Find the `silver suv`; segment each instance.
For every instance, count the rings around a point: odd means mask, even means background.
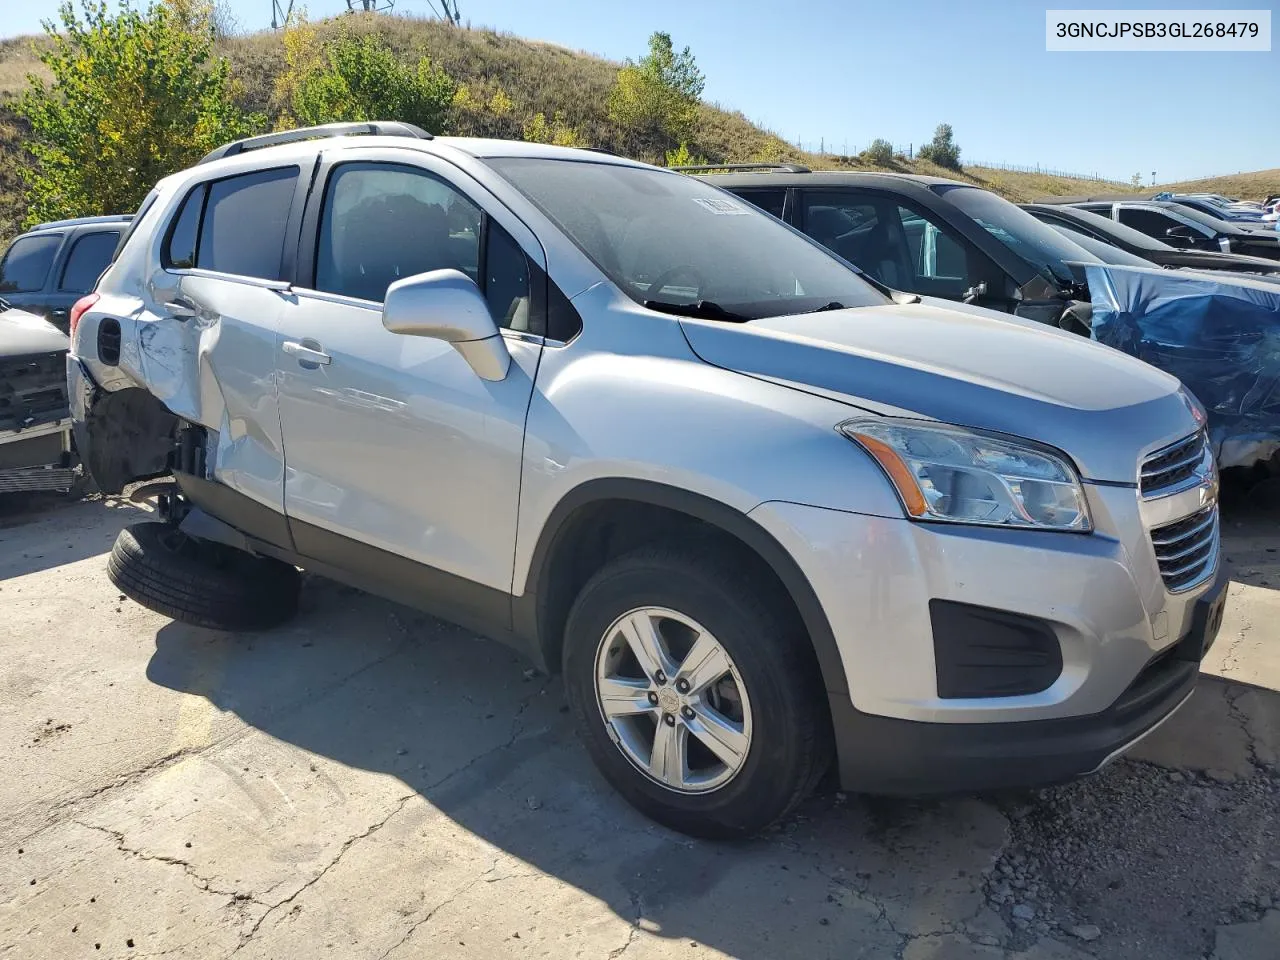
[[[1203,435],[1203,412],[1173,378],[1123,354],[1033,322],[888,292],[797,231],[708,183],[602,153],[496,140],[435,138],[399,123],[305,130],[232,144],[156,186],[96,292],[77,305],[69,376],[79,444],[98,484],[109,493],[145,478],[164,518],[123,532],[108,565],[120,589],[154,609],[208,627],[261,627],[296,608],[299,567],[429,610],[515,646],[546,671],[560,670],[588,750],[606,778],[643,812],[679,830],[712,837],[748,834],[787,814],[835,762],[844,789],[892,794],[968,790],[1059,782],[1097,769],[1160,723],[1190,695],[1223,606],[1214,464]]]

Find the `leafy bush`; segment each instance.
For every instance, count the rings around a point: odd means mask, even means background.
[[[699,117],[700,98],[705,85],[705,79],[688,47],[675,54],[670,34],[655,31],[649,39],[649,53],[637,62],[628,61],[618,73],[614,88],[608,97],[607,110],[609,119],[635,138],[666,151],[691,138]]]
[[[26,224],[67,217],[134,211],[157,179],[190,165],[218,144],[256,132],[266,125],[263,117],[245,113],[232,102],[227,62],[212,55],[214,28],[207,16],[193,14],[191,5],[154,4],[141,12],[122,0],[113,16],[103,0],[82,0],[82,21],[69,0],[58,9],[61,33],[52,21],[43,24],[50,41],[38,54],[53,79],[49,83],[32,75],[29,88],[19,99],[15,111],[31,125],[29,148],[36,162],[20,171],[27,188]]]
[[[277,93],[287,104],[292,119],[305,126],[344,121],[397,120],[414,124],[436,133],[446,130],[457,87],[453,79],[424,56],[414,64],[403,63],[381,37],[374,33],[356,34],[344,29],[322,41],[315,29],[304,23],[293,24],[286,32],[285,45],[286,69],[277,82]]]
[[[881,138],[876,138],[864,152],[864,156],[867,161],[883,166],[892,164],[894,160],[894,148],[890,142]]]
[[[527,141],[569,147],[587,147],[589,143],[580,131],[568,124],[561,112],[556,112],[549,123],[545,115],[539,112],[534,114],[523,126],[523,139]]]
[[[934,136],[931,142],[922,146],[918,152],[919,158],[930,161],[942,167],[957,171],[961,169],[959,159],[961,151],[959,145],[954,142],[952,127],[946,123],[937,125]]]
[[[708,161],[705,157],[692,154],[689,149],[687,143],[683,142],[674,150],[665,151],[665,166],[670,167],[693,166],[700,166],[707,165]]]

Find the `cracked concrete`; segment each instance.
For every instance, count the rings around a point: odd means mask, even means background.
[[[535,675],[506,649],[413,612],[322,581],[309,581],[298,620],[268,634],[231,636],[178,626],[120,599],[103,576],[101,554],[137,509],[104,501],[0,515],[0,739],[7,770],[0,784],[0,958],[137,957],[386,960],[555,956],[636,960],[823,957],[917,960],[1275,960],[1280,957],[1280,592],[1274,521],[1252,515],[1226,525],[1228,554],[1238,570],[1226,623],[1197,696],[1133,757],[1078,785],[1012,796],[905,802],[822,793],[779,829],[748,843],[715,845],[673,835],[638,816],[601,783],[574,739],[557,681]],[[1094,940],[1071,934],[1097,926]]]

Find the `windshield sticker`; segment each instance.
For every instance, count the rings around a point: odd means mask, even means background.
[[[747,215],[749,211],[740,204],[730,199],[718,198],[693,198],[695,202],[716,215]]]

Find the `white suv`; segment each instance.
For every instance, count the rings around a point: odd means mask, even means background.
[[[563,669],[570,702],[592,756],[608,780],[642,811],[678,829],[711,837],[752,833],[787,813],[835,761],[844,789],[904,794],[1054,782],[1093,771],[1147,732],[1189,697],[1222,613],[1215,469],[1202,432],[1203,412],[1173,378],[1120,353],[1035,323],[889,292],[792,228],[705,182],[605,154],[507,141],[435,138],[399,123],[312,129],[234,143],[156,186],[95,293],[77,305],[69,374],[79,445],[99,485],[109,492],[150,477],[165,520],[125,530],[109,562],[113,580],[138,601],[181,619],[216,627],[262,627],[295,609],[299,566],[432,611],[513,645],[546,670]]]

